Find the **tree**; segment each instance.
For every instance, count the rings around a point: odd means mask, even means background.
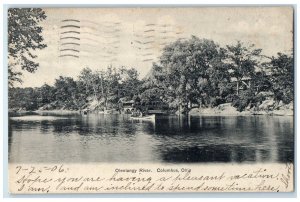
[[[63,77],[61,76],[57,79],[56,80],[54,85],[55,89],[55,93],[56,106],[57,108],[72,109],[78,109],[79,107],[76,102],[77,102],[77,94],[78,96],[77,90],[77,86],[75,81],[70,77]]]
[[[79,78],[79,82],[85,87],[84,92],[87,98],[89,95],[93,95],[95,99],[99,97],[99,89],[100,77],[98,73],[92,71],[90,68],[86,67],[80,73]]]
[[[53,100],[54,102],[54,98],[53,93],[54,89],[53,87],[48,85],[49,84],[45,84],[39,88],[36,89],[37,93],[37,97],[38,107],[41,107],[47,104],[50,104]]]
[[[132,68],[128,69],[125,69],[123,66],[120,70],[119,68],[120,76],[120,82],[119,97],[124,97],[128,99],[132,99],[134,95],[140,94],[139,93],[140,83],[141,83],[138,78],[138,74],[139,75],[136,69]]]
[[[238,95],[239,93],[240,85],[243,79],[249,77],[250,79],[254,77],[255,73],[255,67],[257,67],[259,62],[258,63],[258,58],[260,58],[261,50],[262,49],[254,49],[254,45],[250,45],[249,47],[244,46],[239,40],[236,45],[227,45],[227,56],[225,62],[228,64],[231,77],[236,79],[236,94]]]
[[[293,101],[294,93],[294,65],[293,56],[280,53],[278,53],[276,58],[273,56],[269,64],[269,67],[271,71],[270,79],[272,84],[272,89],[274,93],[275,99],[275,100],[279,101],[282,100],[285,104],[289,103]]]
[[[105,79],[105,87],[104,87],[106,95],[106,102],[105,106],[107,107],[111,107],[116,106],[119,100],[120,96],[120,82],[121,78],[120,71],[117,71],[117,69],[115,67],[109,66],[106,71],[104,75]]]
[[[161,99],[159,100],[165,101],[169,103],[169,105],[172,105],[173,99],[171,98],[176,96],[170,96],[170,92],[168,88],[168,87],[172,86],[170,84],[169,78],[166,72],[163,67],[155,63],[153,63],[152,68],[149,74],[143,79],[140,91],[141,91],[141,98],[144,100],[149,101],[156,100]]]
[[[38,109],[37,96],[38,96],[37,93],[36,89],[29,87],[25,88],[10,88],[8,92],[9,92],[8,98],[9,100],[9,108],[12,109],[31,110],[29,111]]]
[[[192,38],[187,40],[179,40],[165,47],[162,55],[160,61],[165,71],[169,78],[168,79],[170,87],[174,90],[180,107],[179,111],[187,112],[191,101],[202,102],[203,94],[207,94],[208,98],[212,89],[212,84],[210,78],[211,74],[215,67],[222,67],[220,57],[220,55],[223,50],[216,44],[212,40],[202,39],[192,36]]]
[[[15,82],[22,82],[20,76],[23,74],[15,69],[18,67],[21,67],[21,69],[32,73],[38,68],[39,65],[40,64],[33,60],[38,57],[34,53],[35,50],[46,48],[46,44],[42,44],[43,40],[42,32],[43,28],[38,24],[46,18],[45,12],[40,8],[12,8],[8,10],[8,62],[9,60],[8,68],[8,76],[9,86],[12,87]]]

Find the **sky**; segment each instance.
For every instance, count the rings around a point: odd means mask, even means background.
[[[82,69],[88,67],[94,70],[104,70],[110,65],[114,67],[137,68],[141,79],[149,72],[153,62],[157,62],[164,46],[180,38],[189,38],[193,35],[199,37],[213,40],[221,46],[234,44],[239,40],[247,45],[254,44],[256,48],[261,48],[264,55],[271,56],[275,55],[279,52],[289,53],[293,47],[293,11],[291,7],[229,7],[225,8],[219,7],[196,7],[192,8],[75,8],[45,8],[47,19],[42,22],[44,42],[48,47],[36,52],[39,65],[38,70],[32,74],[23,71],[22,84],[17,86],[28,87],[38,87],[46,83],[52,85],[59,76],[68,76],[76,79]]]

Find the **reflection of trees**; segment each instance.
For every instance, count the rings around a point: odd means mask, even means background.
[[[40,126],[40,130],[44,133],[48,132],[51,127],[52,123],[51,125],[51,122],[47,121],[41,121]]]
[[[74,120],[70,119],[60,119],[58,120],[52,121],[51,124],[53,127],[53,133],[54,135],[58,135],[67,134],[73,132],[75,129],[74,124]]]
[[[76,133],[83,136],[92,135],[101,135],[108,134],[112,137],[120,135],[134,135],[136,131],[136,126],[130,122],[128,122],[128,118],[118,115],[102,115],[93,114],[86,116],[75,116],[71,118],[67,119],[59,119],[52,121],[45,121],[33,123],[30,124],[38,124],[34,127],[40,127],[41,131],[46,132],[52,128],[53,135],[60,135]]]
[[[289,159],[293,159],[293,139],[292,122],[278,121],[276,117],[191,117],[188,119],[173,117],[168,117],[160,120],[156,122],[155,138],[160,142],[158,149],[164,161],[187,162],[231,162],[243,162],[248,161],[263,162],[267,161],[272,162],[285,162]]]
[[[210,145],[198,147],[189,147],[181,149],[179,148],[173,148],[166,150],[162,152],[162,157],[164,161],[169,162],[242,162],[249,161],[253,162],[256,161],[255,152],[254,153],[255,148],[237,146],[237,145],[234,146],[223,144],[219,145]]]
[[[275,132],[277,139],[275,143],[277,150],[277,157],[279,162],[294,162],[294,145],[295,139],[294,126],[293,117],[274,117],[274,122],[273,124],[277,126]]]
[[[148,120],[144,121],[145,120],[131,120],[133,124],[142,124],[142,131],[143,131],[147,134],[151,134],[151,135],[155,133],[156,129],[156,123]]]
[[[108,134],[113,137],[116,136],[120,135],[124,135],[131,136],[135,134],[136,130],[136,128],[134,124],[129,123],[128,116],[127,118],[121,115],[100,115],[94,114],[96,115],[90,115],[85,117],[81,117],[80,121],[79,119],[76,129],[76,130],[79,134],[80,135],[89,135],[87,134],[99,135]]]
[[[176,116],[158,117],[157,122],[131,120],[128,116],[116,115],[99,115],[75,116],[69,119],[63,119],[36,121],[23,121],[9,120],[8,142],[9,146],[9,153],[13,150],[23,147],[19,146],[18,139],[14,143],[14,138],[20,138],[26,140],[36,133],[33,140],[43,141],[54,140],[47,142],[48,146],[61,149],[67,153],[76,150],[77,155],[84,161],[115,159],[121,162],[123,157],[127,161],[137,161],[143,159],[156,161],[175,162],[286,162],[294,158],[294,153],[293,118],[263,116],[255,117],[183,117],[180,119]],[[92,151],[96,156],[91,156]],[[122,153],[123,150],[128,152]],[[100,151],[103,153],[99,156]],[[45,138],[39,136],[47,136]],[[13,147],[10,145],[18,145]]]
[[[190,147],[182,149],[177,148],[173,148],[164,152],[163,151],[162,157],[164,161],[171,162],[223,162],[229,162],[230,160],[230,153],[228,149],[222,149],[218,147],[214,149],[213,150],[211,146],[207,146],[203,147]]]
[[[12,132],[13,128],[11,124],[11,122],[9,119],[8,124],[8,159],[10,159],[11,150],[13,137],[12,136]]]
[[[224,117],[209,117],[177,116],[169,116],[171,117],[166,117],[158,118],[158,119],[155,124],[156,131],[156,135],[172,136],[177,135],[182,136],[184,133],[186,136],[195,135],[201,136],[203,131],[204,132],[210,132],[221,129],[223,126],[223,121]]]

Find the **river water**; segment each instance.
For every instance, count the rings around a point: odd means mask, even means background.
[[[86,116],[70,115],[45,114],[43,115],[31,115],[10,117],[9,124],[9,162],[20,163],[76,163],[117,162],[181,163],[204,163],[225,162],[229,163],[274,162],[281,162],[294,161],[294,142],[293,117],[251,116],[189,116],[185,117],[173,116],[167,116],[157,117],[156,122],[148,121],[132,120],[126,115],[90,115]]]

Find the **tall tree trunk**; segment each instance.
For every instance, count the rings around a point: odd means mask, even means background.
[[[237,95],[239,95],[239,80],[237,80],[236,91],[237,89]]]

